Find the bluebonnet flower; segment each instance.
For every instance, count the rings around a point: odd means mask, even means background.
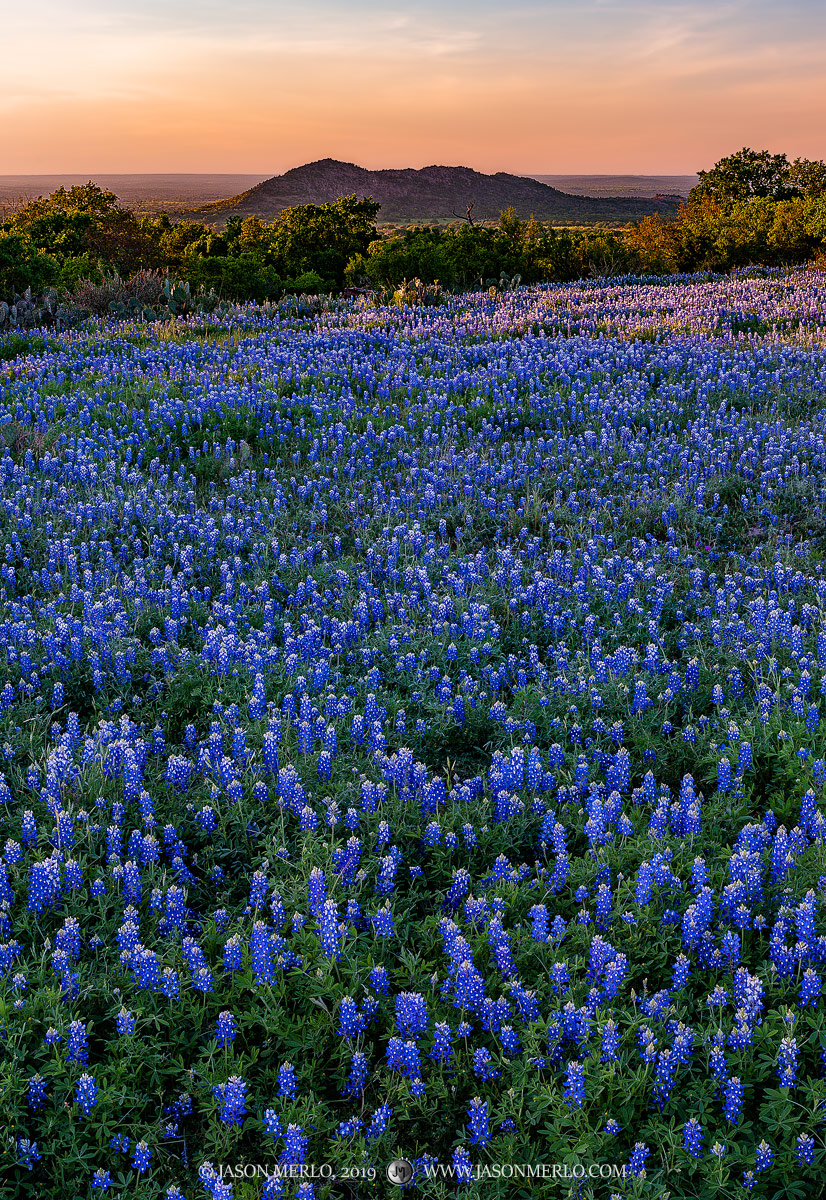
[[[728,758],[724,757],[717,763],[717,789],[722,793],[726,793],[731,790],[732,782],[732,771],[731,764]]]
[[[359,1012],[354,1000],[348,996],[344,996],[340,1002],[339,1007],[339,1026],[337,1031],[339,1035],[349,1041],[359,1036],[364,1031],[364,1018]]]
[[[84,1116],[88,1116],[92,1109],[97,1103],[98,1087],[92,1075],[85,1073],[80,1076],[75,1086],[74,1101],[79,1104]]]
[[[630,1157],[628,1166],[633,1176],[638,1177],[644,1177],[645,1173],[645,1162],[650,1153],[649,1149],[644,1142],[636,1142]]]
[[[739,1123],[742,1110],[744,1091],[740,1078],[732,1075],[723,1086],[723,1097],[724,1101],[723,1112],[726,1120],[735,1125]]]
[[[18,1161],[29,1171],[33,1170],[36,1163],[40,1161],[42,1157],[36,1141],[19,1137],[12,1140],[15,1147]]]
[[[468,1152],[465,1148],[460,1146],[454,1149],[451,1158],[452,1163],[455,1170],[455,1177],[461,1181],[466,1181],[472,1178],[473,1170],[471,1160]]]
[[[258,986],[271,983],[274,977],[272,958],[271,932],[264,921],[256,921],[253,927],[251,942],[251,955],[254,981]]]
[[[584,1069],[581,1063],[577,1061],[572,1061],[567,1064],[565,1085],[563,1090],[566,1102],[569,1107],[582,1107],[585,1101]]]
[[[704,1137],[703,1127],[697,1118],[692,1117],[686,1123],[684,1127],[684,1147],[693,1157],[702,1158],[702,1145]]]
[[[467,894],[471,884],[471,877],[468,871],[463,868],[459,868],[454,871],[453,880],[445,895],[444,902],[444,907],[452,911],[458,906],[460,902]]]
[[[420,993],[402,992],[395,997],[395,1018],[397,1027],[400,1033],[415,1036],[426,1031],[428,1024],[428,1018],[425,998]]]
[[[291,1063],[287,1062],[279,1067],[277,1079],[278,1085],[278,1095],[284,1097],[293,1097],[297,1091],[297,1081],[294,1067]]]
[[[388,1104],[382,1103],[374,1112],[370,1121],[369,1125],[366,1126],[364,1136],[369,1141],[377,1138],[383,1134],[392,1115],[392,1110]]]
[[[549,975],[550,981],[555,991],[563,993],[568,989],[570,982],[569,968],[567,962],[555,962],[551,968]]]
[[[799,1134],[796,1140],[795,1147],[795,1155],[800,1163],[804,1165],[809,1165],[813,1163],[815,1145],[814,1138],[808,1134]]]
[[[500,1041],[504,1052],[509,1058],[516,1057],[520,1051],[520,1044],[518,1035],[512,1027],[507,1024],[503,1024],[499,1032]]]
[[[488,1101],[482,1101],[480,1097],[474,1097],[471,1101],[468,1111],[468,1120],[467,1124],[471,1143],[483,1146],[487,1144],[490,1139],[490,1133],[488,1107]]]
[[[330,898],[324,902],[320,915],[317,919],[320,943],[323,952],[328,958],[339,959],[342,954],[342,934],[339,924],[337,903]]]
[[[221,1177],[211,1162],[203,1162],[198,1171],[198,1177],[205,1190],[213,1200],[233,1200],[234,1191],[232,1184],[224,1184]]]
[[[618,1060],[619,1031],[616,1023],[613,1019],[609,1018],[603,1026],[601,1030],[601,1054],[600,1061],[605,1062],[613,1062]]]
[[[141,1140],[136,1144],[133,1152],[132,1163],[133,1168],[141,1175],[145,1173],[149,1168],[152,1156],[152,1152],[145,1140]]]
[[[44,1106],[46,1099],[46,1082],[40,1074],[36,1074],[29,1079],[27,1090],[27,1105],[32,1111],[37,1111]]]
[[[304,832],[314,832],[318,827],[318,817],[315,811],[309,805],[305,804],[300,810],[299,815],[299,823],[300,829]]]
[[[498,1077],[500,1070],[493,1065],[493,1060],[490,1051],[484,1047],[479,1047],[474,1050],[472,1058],[473,1072],[479,1078],[485,1081]],[[456,1036],[461,1036],[458,1030]]]
[[[366,1055],[362,1052],[355,1052],[352,1057],[347,1079],[343,1091],[346,1096],[356,1097],[362,1094],[368,1074],[368,1063]]]
[[[411,1040],[405,1041],[399,1037],[390,1037],[387,1047],[387,1059],[389,1070],[395,1070],[410,1078],[415,1078],[421,1076],[421,1064],[419,1051],[415,1042]]]
[[[544,942],[548,936],[548,911],[545,905],[537,904],[532,906],[529,911],[528,915],[532,923],[532,936],[534,940]]]
[[[309,1138],[305,1135],[302,1127],[292,1122],[287,1127],[284,1133],[284,1146],[278,1161],[283,1165],[299,1165],[305,1162]]]
[[[677,958],[673,969],[672,980],[672,991],[680,991],[686,984],[690,971],[690,964],[688,959],[684,953],[680,953]]]
[[[135,1018],[132,1012],[122,1006],[118,1013],[116,1020],[116,1026],[120,1035],[130,1037],[134,1034],[135,1026]]]
[[[263,1121],[265,1128],[275,1141],[282,1136],[282,1126],[281,1121],[274,1109],[267,1109],[264,1114]]]
[[[213,991],[213,979],[202,950],[194,938],[185,937],[182,942],[182,955],[192,975],[192,984],[195,989],[206,993]]]
[[[756,1149],[755,1172],[762,1172],[770,1168],[774,1160],[774,1152],[764,1138]]]
[[[673,1053],[675,1062],[684,1065],[688,1065],[691,1059],[694,1043],[694,1032],[691,1027],[679,1022],[674,1030]]]
[[[235,1018],[231,1011],[227,1010],[223,1010],[218,1016],[216,1024],[216,1038],[219,1046],[226,1046],[231,1045],[237,1033]]]
[[[371,919],[376,935],[380,937],[391,938],[394,936],[395,930],[393,913],[387,900],[384,906],[378,909]]]
[[[799,1050],[795,1039],[791,1037],[785,1037],[781,1040],[777,1062],[780,1087],[795,1087],[799,1057]]]
[[[725,1035],[721,1032],[717,1032],[713,1037],[713,1042],[710,1052],[710,1065],[713,1077],[718,1080],[725,1079],[728,1070],[726,1057],[722,1047],[725,1041]]]
[[[231,974],[242,969],[243,961],[241,944],[239,936],[236,934],[228,938],[223,948],[223,962],[224,968],[227,973]]]
[[[368,978],[371,987],[376,991],[383,995],[387,994],[389,987],[389,980],[387,970],[382,966],[376,966],[370,969]]]
[[[231,1127],[235,1125],[242,1125],[246,1110],[246,1100],[248,1085],[240,1076],[232,1076],[227,1082],[213,1086],[212,1091],[218,1105],[219,1118],[225,1124]]]
[[[658,1053],[656,1057],[654,1096],[654,1103],[659,1108],[663,1108],[671,1096],[675,1081],[676,1068],[678,1059],[672,1050],[665,1048]]]
[[[253,874],[251,878],[248,904],[251,909],[260,909],[265,903],[268,890],[268,882],[266,874],[260,870],[256,870]]]
[[[339,1124],[333,1136],[337,1139],[351,1138],[357,1134],[364,1126],[364,1122],[358,1117],[352,1117],[347,1120]]]
[[[437,1022],[434,1028],[434,1042],[428,1056],[438,1062],[448,1062],[453,1055],[452,1046],[453,1035],[449,1025],[445,1022]]]
[[[85,1026],[81,1021],[75,1020],[70,1023],[66,1049],[66,1061],[71,1062],[88,1063],[88,1038]]]
[[[595,908],[597,921],[601,929],[607,929],[610,925],[610,921],[612,910],[612,895],[610,887],[605,884],[601,884],[597,889],[596,902]]]
[[[822,981],[819,975],[810,966],[804,972],[799,992],[799,1002],[802,1006],[809,1005],[816,1005],[818,1000],[822,992]]]

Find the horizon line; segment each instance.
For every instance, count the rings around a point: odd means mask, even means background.
[[[61,176],[90,177],[94,175],[121,176],[127,177],[138,176],[223,176],[232,177],[243,176],[271,178],[297,168],[293,167],[279,173],[247,170],[229,171],[115,171],[106,169],[94,170],[60,170],[29,172],[23,171],[0,173],[0,179],[19,178],[51,178]],[[501,173],[534,179],[537,175],[561,177],[613,178],[624,176],[640,178],[691,177],[698,175],[698,171],[617,171],[613,172],[597,171],[512,171],[496,172],[478,171],[479,174],[490,175]],[[397,170],[423,170],[430,166],[458,167],[465,164],[429,163],[426,167],[416,168],[361,168],[370,171]],[[326,160],[319,159],[299,164],[299,168]],[[345,162],[345,160],[329,160],[325,161]],[[350,163],[356,167],[361,164]]]

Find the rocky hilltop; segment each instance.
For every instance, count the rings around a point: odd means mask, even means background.
[[[489,176],[466,167],[431,166],[420,169],[371,170],[332,159],[324,159],[292,169],[264,181],[236,196],[199,207],[186,214],[211,224],[223,224],[230,216],[256,216],[269,221],[289,206],[330,202],[347,195],[369,197],[381,204],[378,223],[438,220],[464,218],[470,205],[473,220],[494,220],[505,208],[513,208],[520,217],[534,217],[562,224],[630,221],[655,212],[672,216],[679,204],[679,197],[667,196],[650,199],[635,197],[595,198],[569,195],[534,179],[500,172]]]

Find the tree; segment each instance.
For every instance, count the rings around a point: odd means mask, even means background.
[[[792,163],[790,170],[790,184],[803,196],[816,198],[826,196],[826,162],[819,160],[810,160],[799,158]]]
[[[143,265],[151,250],[149,228],[140,222],[132,211],[120,205],[116,195],[91,182],[69,188],[61,187],[47,197],[40,197],[29,202],[3,224],[10,232],[23,235],[39,248],[45,250],[60,260],[79,255],[87,254],[107,268],[113,268],[121,273],[130,272]]]
[[[678,269],[679,259],[679,247],[678,242],[679,226],[677,221],[664,221],[658,213],[643,218],[629,230],[626,236],[627,244],[635,257],[639,268],[643,271],[657,274],[674,272]]]
[[[689,202],[710,199],[726,205],[755,198],[786,199],[794,194],[794,186],[790,178],[790,164],[785,154],[772,154],[768,151],[755,151],[747,147],[718,161],[711,170],[699,172],[699,182],[689,195]]]
[[[351,258],[366,253],[368,245],[377,237],[375,222],[380,205],[368,199],[359,200],[353,195],[320,205],[304,204],[286,209],[266,228],[268,255],[282,277],[293,277],[315,271],[329,286],[340,286],[344,280],[344,270]]]
[[[38,292],[45,286],[53,283],[57,279],[58,267],[54,259],[32,245],[30,241],[18,234],[4,232],[0,229],[0,300],[11,301],[16,293],[23,293],[27,287],[31,287],[32,291]]]

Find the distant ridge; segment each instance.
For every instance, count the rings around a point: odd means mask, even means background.
[[[490,176],[462,166],[430,166],[420,169],[368,170],[357,165],[328,158],[298,167],[262,182],[239,195],[192,209],[186,215],[220,225],[232,216],[255,216],[269,221],[286,208],[302,204],[321,204],[355,193],[359,198],[370,197],[382,205],[377,219],[381,223],[464,218],[469,204],[473,204],[472,218],[479,221],[496,219],[505,208],[513,208],[520,217],[534,216],[559,223],[627,222],[658,211],[667,216],[675,212],[680,201],[675,195],[654,198],[626,197],[593,198],[566,194],[535,179],[500,172]]]

